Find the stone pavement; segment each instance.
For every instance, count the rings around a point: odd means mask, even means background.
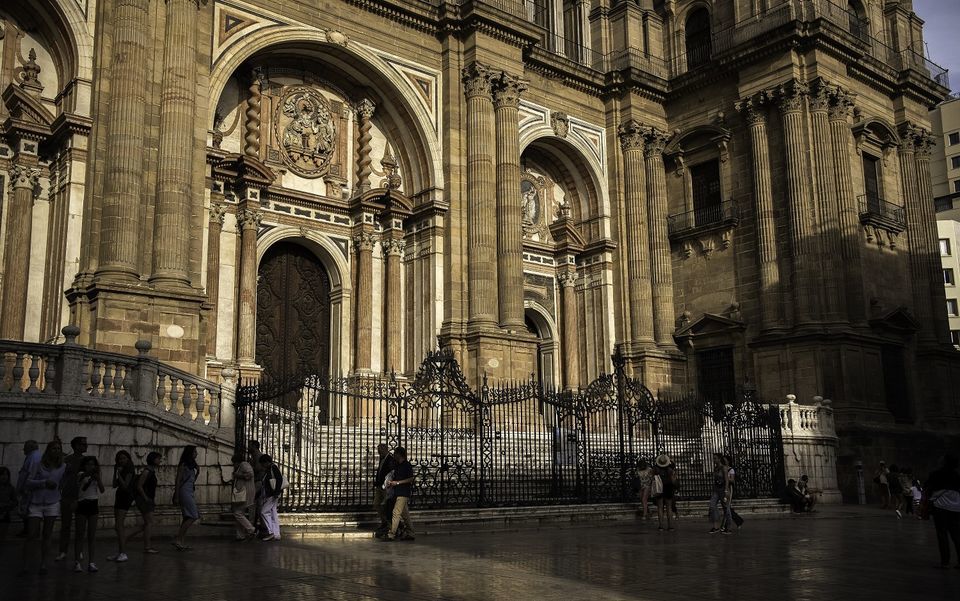
[[[765,600],[897,599],[960,600],[960,569],[939,570],[933,525],[910,518],[898,521],[891,513],[859,508],[830,508],[817,515],[748,520],[741,532],[728,536],[708,535],[706,520],[686,518],[675,532],[657,532],[655,522],[623,522],[576,527],[422,536],[414,543],[384,543],[371,539],[346,538],[288,539],[278,543],[232,543],[212,536],[194,538],[192,551],[176,552],[166,541],[160,555],[145,557],[136,551],[125,565],[101,561],[99,574],[71,573],[67,564],[56,564],[47,576],[15,576],[22,549],[10,541],[0,544],[0,601],[135,601],[203,600],[207,601],[388,600],[609,600],[626,599],[666,601],[712,599]],[[101,553],[112,545],[105,539]]]

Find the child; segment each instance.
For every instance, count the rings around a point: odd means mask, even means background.
[[[87,456],[82,459],[81,469],[77,476],[78,488],[78,500],[75,515],[75,561],[74,572],[83,572],[81,564],[83,545],[85,536],[88,549],[88,561],[87,572],[94,573],[99,570],[94,562],[95,538],[99,512],[98,503],[99,497],[104,491],[104,486],[101,479],[99,462],[95,456]]]

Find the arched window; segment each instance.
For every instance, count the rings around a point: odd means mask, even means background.
[[[710,61],[711,48],[710,15],[706,8],[698,8],[691,13],[687,19],[685,29],[685,35],[687,62],[687,68],[690,69]]]
[[[848,0],[848,12],[849,30],[851,34],[860,39],[866,39],[868,36],[868,31],[866,15],[863,6],[859,1],[853,0]]]

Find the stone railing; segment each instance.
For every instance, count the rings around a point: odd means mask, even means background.
[[[813,397],[811,405],[799,405],[794,394],[786,397],[787,402],[779,406],[786,478],[798,479],[803,473],[809,476],[812,488],[819,491],[822,502],[835,503],[841,502],[836,469],[837,453],[839,442],[836,432],[833,411],[830,400],[817,396]]]
[[[0,401],[5,397],[91,401],[100,400],[139,403],[153,407],[182,423],[207,430],[218,430],[221,426],[221,409],[223,405],[223,391],[219,385],[166,365],[148,356],[151,346],[149,341],[142,340],[135,343],[139,356],[131,356],[88,349],[75,343],[80,330],[75,326],[65,326],[62,331],[66,340],[61,346],[0,340]]]

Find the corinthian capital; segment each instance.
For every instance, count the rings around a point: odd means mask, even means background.
[[[474,97],[481,96],[490,97],[491,91],[491,83],[492,75],[490,70],[485,65],[475,62],[462,69],[461,75],[464,86],[465,95],[468,99]]]
[[[10,187],[12,192],[18,189],[29,189],[35,197],[39,191],[39,178],[41,173],[39,169],[19,165],[15,165],[9,169]]]
[[[742,114],[750,127],[764,125],[767,119],[766,108],[769,100],[766,92],[761,92],[742,99],[735,103],[736,110]]]
[[[557,278],[558,282],[562,288],[572,287],[575,286],[578,278],[577,272],[574,270],[566,270],[557,273]]]
[[[650,158],[660,157],[670,137],[668,134],[654,127],[649,127],[644,135],[645,147],[645,157]]]
[[[356,104],[356,111],[361,120],[367,121],[371,119],[375,110],[375,105],[370,99],[363,99]]]
[[[631,119],[622,123],[618,128],[617,132],[622,150],[643,150],[644,146],[644,137],[647,129],[635,120]]]
[[[507,73],[502,73],[492,81],[492,90],[494,106],[497,108],[502,107],[507,107],[518,108],[521,94],[527,90],[528,86],[527,82],[516,76],[511,75]]]
[[[372,251],[375,246],[378,239],[376,234],[368,232],[362,232],[355,234],[353,238],[355,249],[359,251]]]
[[[830,120],[846,122],[849,115],[854,105],[854,94],[850,93],[838,86],[834,88],[830,96],[829,115]]]
[[[823,78],[817,78],[810,87],[808,95],[810,110],[822,112],[829,110],[830,101],[836,87],[828,84]]]
[[[401,239],[386,239],[380,242],[385,255],[403,256],[405,248],[405,241]]]
[[[777,87],[776,92],[776,98],[782,112],[787,113],[800,111],[802,109],[804,96],[808,94],[808,86],[804,83],[793,80]]]
[[[225,212],[225,208],[223,204],[217,203],[211,203],[209,213],[209,221],[212,223],[217,223],[222,226],[224,221]]]
[[[240,226],[240,230],[252,230],[256,231],[260,225],[264,214],[260,210],[245,209],[241,209],[238,214],[237,220]]]

